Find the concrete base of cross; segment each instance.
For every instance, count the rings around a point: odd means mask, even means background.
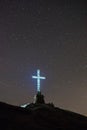
[[[44,97],[45,96],[40,93],[42,92],[38,92],[35,96],[34,99],[34,103],[39,104],[45,104]]]

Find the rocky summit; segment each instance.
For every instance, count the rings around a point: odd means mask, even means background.
[[[26,106],[26,108],[22,108],[17,106],[13,106],[5,103],[0,102],[0,130],[33,130],[66,130],[87,130],[87,117],[83,116],[79,114],[75,113],[65,110],[55,107],[52,103],[46,104],[32,103]]]

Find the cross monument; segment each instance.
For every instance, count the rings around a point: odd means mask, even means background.
[[[40,92],[40,80],[42,79],[46,79],[46,77],[44,77],[40,76],[40,70],[38,68],[37,72],[37,76],[32,76],[32,78],[37,79],[37,92]]]

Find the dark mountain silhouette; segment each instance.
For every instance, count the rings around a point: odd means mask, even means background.
[[[17,107],[19,106],[14,106],[0,102],[0,130],[38,130],[72,130],[87,130],[87,117],[69,111],[63,110],[59,108],[54,107],[53,104],[33,104],[33,103],[29,105],[25,108]]]

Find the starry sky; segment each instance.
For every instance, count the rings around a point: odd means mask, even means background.
[[[36,75],[36,70],[39,69],[41,70],[41,76],[45,76],[47,80],[41,81],[41,90],[45,97],[46,102],[52,102],[58,107],[76,112],[87,115],[87,3],[83,0],[78,2],[71,0],[0,0],[0,101],[6,102],[14,105],[18,105],[30,102],[33,102],[33,98],[36,93],[36,80],[32,79],[32,75]]]

